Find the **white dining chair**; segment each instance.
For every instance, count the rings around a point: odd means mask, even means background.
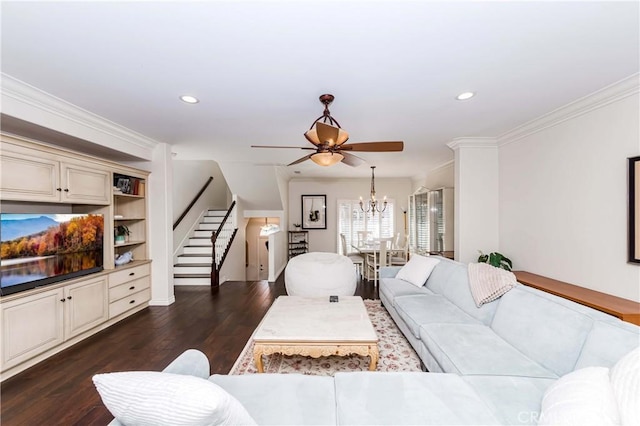
[[[355,253],[349,253],[348,247],[345,235],[341,233],[340,235],[342,251],[342,254],[348,257],[352,261],[356,268],[356,272],[358,273],[359,277],[362,277],[364,261],[364,257],[362,255]]]
[[[373,280],[374,282],[374,286],[377,286],[379,269],[382,267],[389,266],[389,250],[394,239],[392,238],[381,238],[376,240],[377,246],[377,250],[375,250],[371,253],[368,253],[366,258],[367,272],[366,277],[368,281]]]

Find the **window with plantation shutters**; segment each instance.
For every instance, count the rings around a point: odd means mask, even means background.
[[[429,226],[430,222],[429,217],[429,192],[414,194],[412,197],[410,208],[410,244],[413,250],[418,253],[429,252],[430,237]]]
[[[368,231],[370,239],[393,237],[395,234],[394,200],[387,199],[387,209],[382,213],[365,213],[360,209],[359,200],[337,200],[338,215],[337,237],[338,245],[338,253],[343,254],[340,239],[340,234],[344,234],[347,242],[347,249],[358,244],[358,231]]]

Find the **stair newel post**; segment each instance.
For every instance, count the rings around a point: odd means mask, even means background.
[[[216,262],[216,246],[217,234],[214,230],[211,237],[212,247],[212,255],[211,278],[211,288],[212,292],[218,291],[219,286],[219,273]]]

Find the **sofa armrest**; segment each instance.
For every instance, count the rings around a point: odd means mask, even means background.
[[[391,278],[395,277],[398,272],[402,267],[403,266],[390,266],[388,267],[381,267],[379,270],[379,278]]]
[[[206,379],[208,379],[210,375],[210,367],[209,362],[205,354],[198,350],[194,349],[188,349],[180,355],[165,368],[163,372],[175,374],[190,375]]]

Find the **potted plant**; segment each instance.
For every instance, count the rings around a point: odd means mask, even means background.
[[[480,255],[478,258],[478,263],[487,263],[495,267],[504,269],[511,272],[512,265],[512,261],[508,258],[502,254],[498,252],[493,252],[485,255],[482,251],[479,251]]]
[[[117,225],[114,230],[115,239],[115,243],[116,245],[120,244],[124,244],[128,238],[131,232],[130,232],[129,228],[125,225]]]

